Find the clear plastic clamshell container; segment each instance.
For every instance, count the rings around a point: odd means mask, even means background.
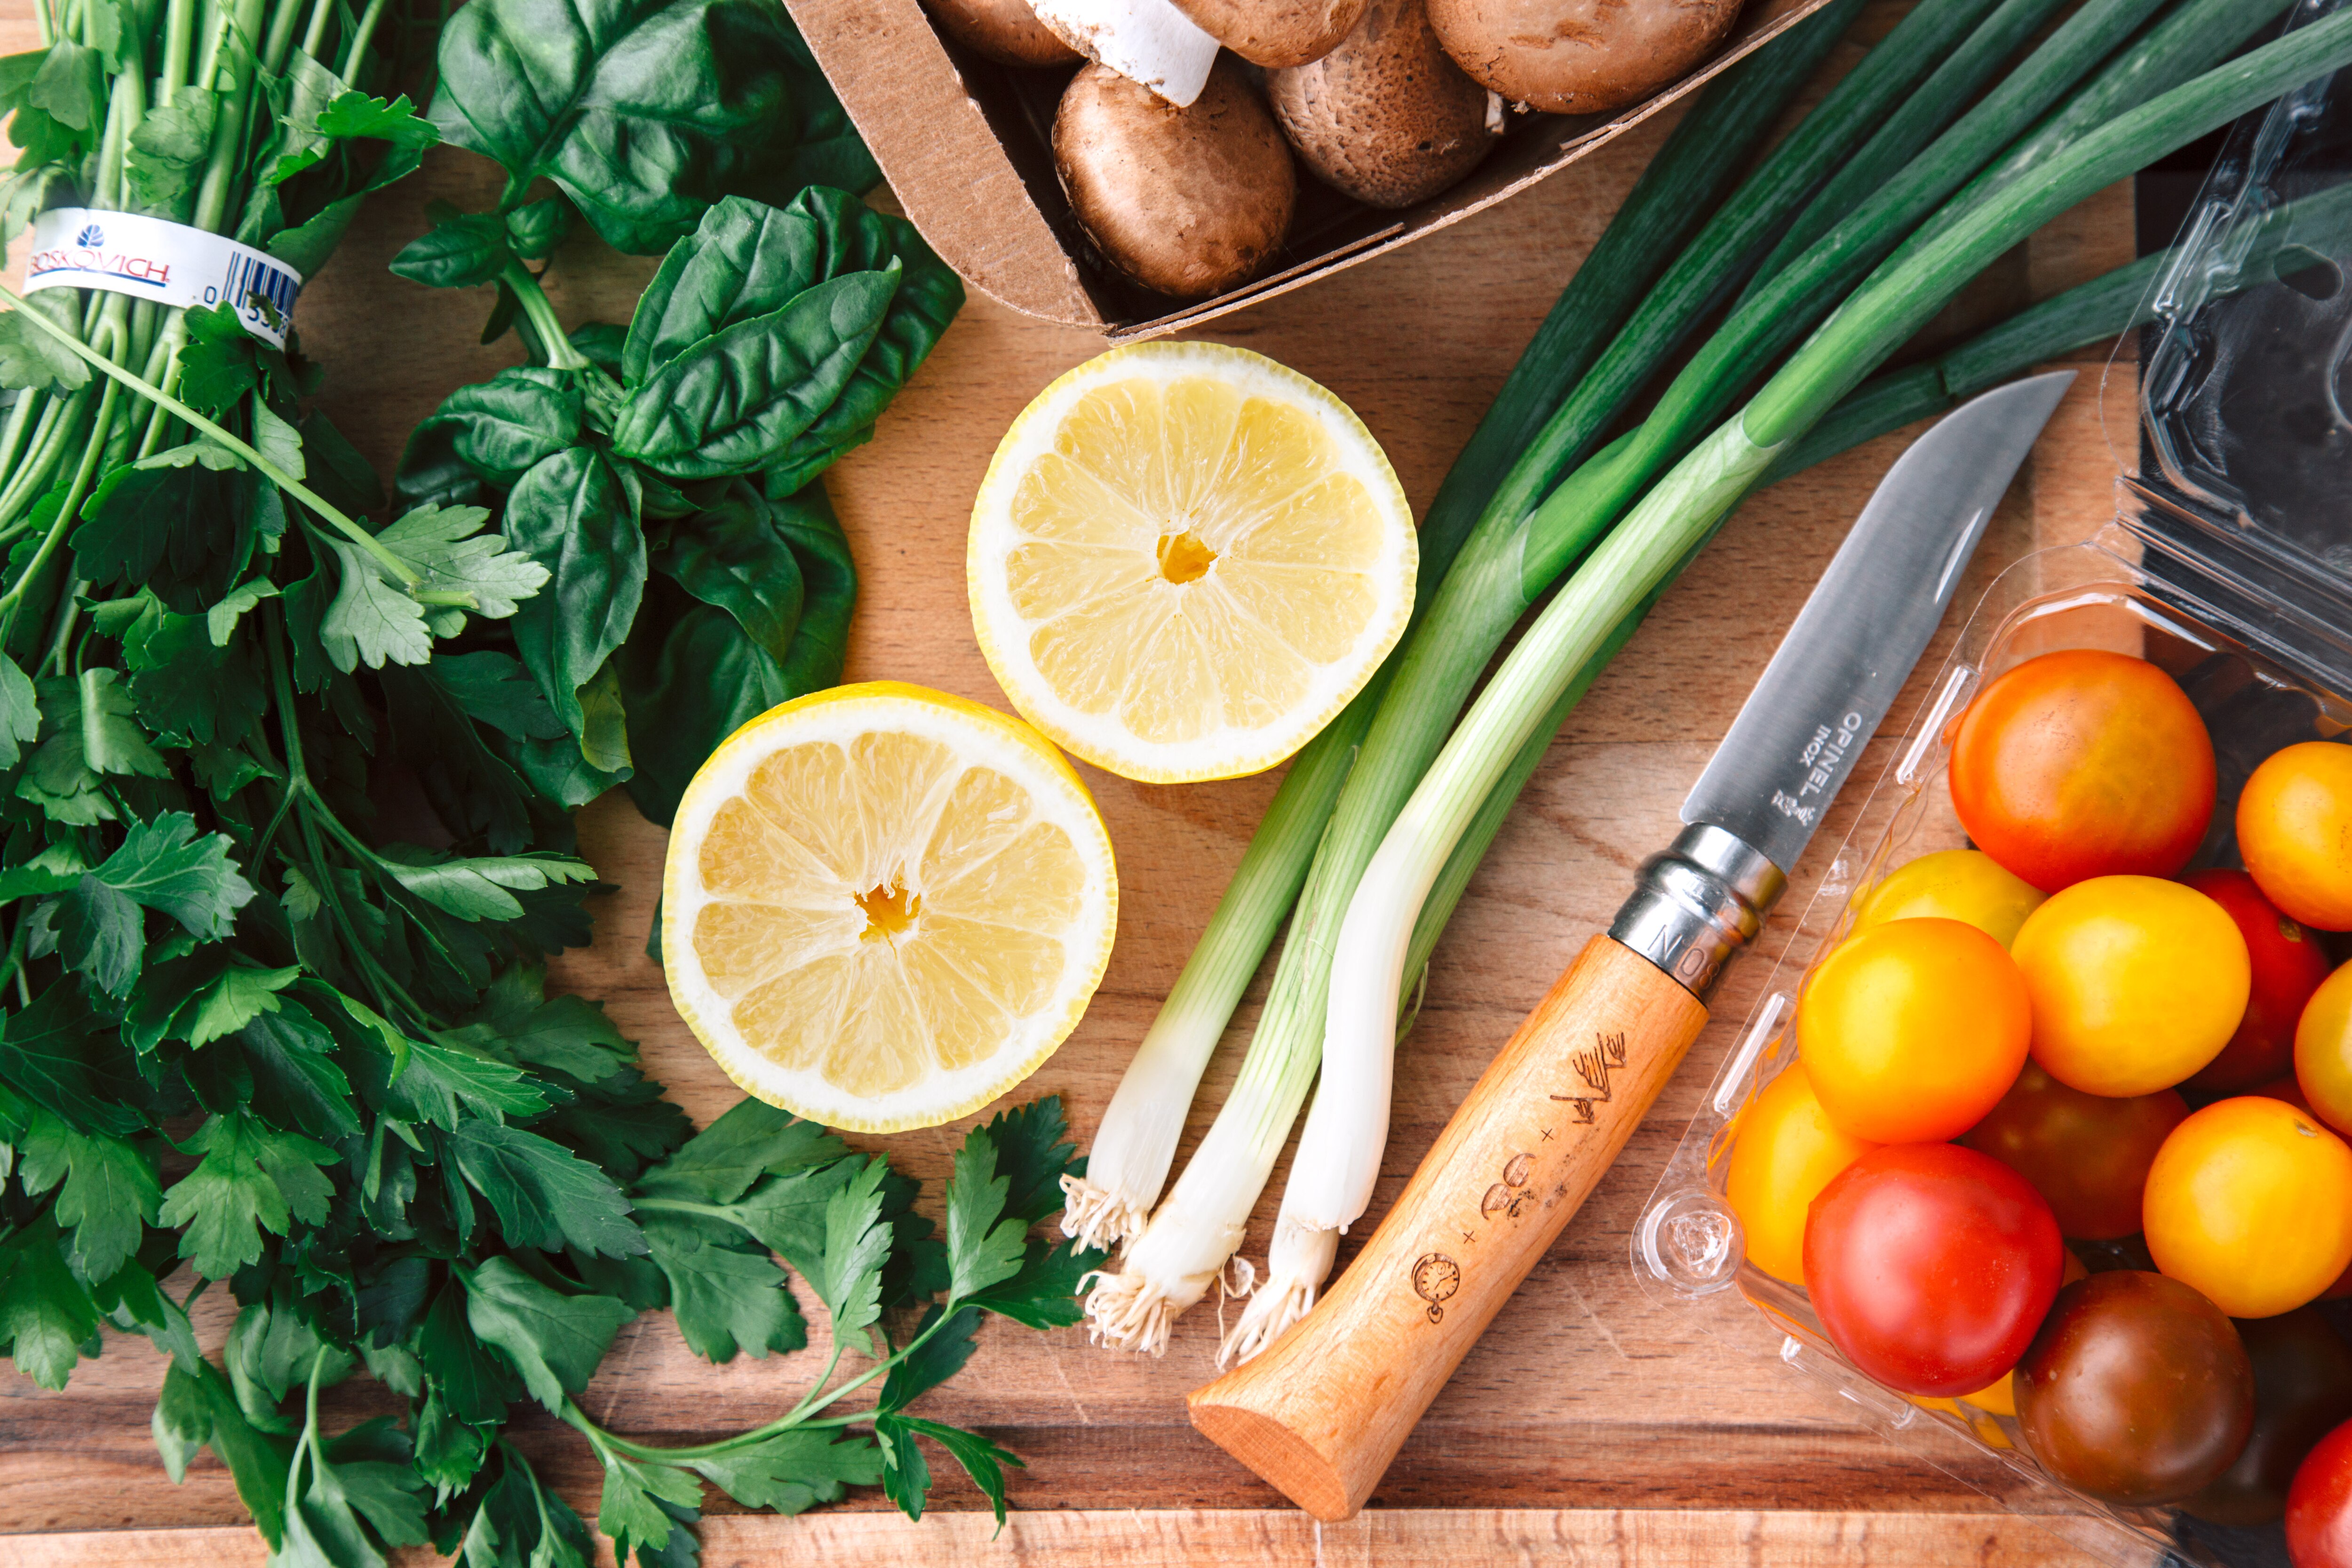
[[[2028,658],[2059,648],[2094,647],[2145,656],[2176,676],[2207,721],[2219,759],[2220,802],[2194,866],[2235,865],[2234,800],[2252,768],[2278,748],[2315,738],[2343,741],[2352,724],[2352,70],[2308,88],[2234,130],[2150,299],[2152,321],[2106,374],[2138,380],[2137,417],[2108,431],[2119,470],[2117,518],[2090,542],[2027,555],[2003,573],[1976,609],[1888,770],[1872,791],[1634,1229],[1633,1268],[1652,1296],[1686,1304],[1724,1337],[1780,1358],[1853,1402],[1877,1429],[2104,1559],[2147,1563],[2164,1551],[2210,1564],[2284,1563],[2280,1531],[2217,1528],[2168,1509],[2118,1509],[2069,1489],[2041,1471],[2011,1414],[1958,1400],[1912,1400],[1870,1380],[1829,1343],[1803,1290],[1748,1263],[1740,1226],[1723,1193],[1741,1110],[1798,1056],[1794,1003],[1814,967],[1846,933],[1857,906],[1881,877],[1920,855],[1968,842],[1948,804],[1949,725],[1984,682]],[[2131,1244],[2076,1245],[2090,1268],[2126,1266]],[[2352,0],[2303,0],[2293,18],[2301,23]]]

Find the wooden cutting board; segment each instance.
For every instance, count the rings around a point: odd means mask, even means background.
[[[1182,1394],[1213,1375],[1214,1306],[1196,1308],[1156,1362],[1090,1349],[1079,1329],[1044,1335],[992,1320],[965,1373],[928,1398],[926,1415],[982,1429],[1025,1457],[1001,1537],[960,1474],[942,1479],[933,1517],[912,1526],[873,1492],[803,1520],[719,1516],[706,1527],[706,1563],[885,1563],[921,1557],[1059,1563],[1244,1560],[1484,1563],[1541,1555],[1580,1563],[2003,1563],[2073,1560],[2058,1535],[2000,1511],[1967,1484],[1862,1426],[1858,1412],[1790,1375],[1744,1309],[1704,1312],[1653,1302],[1629,1270],[1628,1231],[1770,966],[1755,957],[1732,971],[1707,1033],[1614,1170],[1441,1397],[1357,1522],[1318,1528],[1185,1424]],[[1593,689],[1534,780],[1437,951],[1421,1017],[1402,1049],[1378,1215],[1498,1044],[1621,899],[1637,859],[1673,836],[1677,805],[1854,515],[1904,444],[1880,441],[1751,499]],[[1328,385],[1360,414],[1423,506],[1529,335],[1664,136],[1657,123],[1498,208],[1202,334],[1265,353]],[[968,506],[998,437],[1031,395],[1100,344],[975,297],[878,430],[827,479],[862,572],[848,678],[908,679],[1004,707],[970,633],[961,567]],[[163,1474],[147,1428],[163,1363],[142,1342],[110,1342],[58,1394],[0,1368],[0,1563],[261,1562],[225,1470],[207,1454],[175,1489]],[[430,293],[383,270],[435,196],[486,208],[497,184],[481,161],[445,153],[370,207],[302,304],[304,346],[328,366],[323,405],[385,473],[409,428],[451,388],[516,360],[514,342],[478,347],[488,292]],[[1122,880],[1120,932],[1108,973],[1080,1028],[1019,1094],[1061,1093],[1083,1143],[1222,889],[1277,780],[1149,787],[1081,768],[1111,828]],[[643,954],[664,841],[617,794],[583,814],[583,849],[616,890],[597,900],[596,945],[557,964],[555,984],[603,1000],[677,1101],[703,1123],[738,1098],[672,1014],[659,969]],[[823,1347],[779,1359],[709,1366],[658,1313],[624,1331],[584,1401],[598,1420],[653,1441],[688,1441],[759,1423],[789,1405]],[[1992,526],[1960,604],[2025,550],[2084,537],[2108,519],[2115,466],[2099,406],[2104,347],[2081,357],[2078,382]],[[1929,336],[1946,338],[2129,259],[2132,208],[2122,188],[2091,201],[2002,260]],[[576,238],[557,256],[548,285],[562,320],[622,321],[653,266]],[[519,1406],[515,1436],[584,1515],[594,1508],[598,1472],[575,1434]],[[1761,947],[1774,953],[1828,865],[1862,793],[1857,787],[1823,831]],[[968,1123],[860,1142],[935,1184]],[[1212,1069],[1186,1133],[1187,1155],[1230,1083],[1264,991],[1262,973]],[[198,1335],[216,1354],[230,1316],[220,1290],[199,1302]],[[388,1407],[363,1379],[331,1396],[342,1420]],[[0,47],[32,47],[26,0],[0,6]],[[1928,1438],[1940,1463],[1998,1480],[1955,1440]],[[1247,1252],[1262,1257],[1280,1175],[1254,1218]],[[1919,700],[1923,672],[1887,723],[1898,734]],[[1887,3],[1865,27],[1875,37],[1903,9]],[[2129,428],[2128,367],[2112,401]]]

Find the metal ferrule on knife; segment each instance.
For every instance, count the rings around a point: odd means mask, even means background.
[[[1704,823],[1685,826],[1668,850],[1646,858],[1639,870],[1635,890],[1621,907],[1608,932],[1612,938],[1647,959],[1698,999],[1704,1002],[1727,961],[1755,936],[1786,887],[1786,876],[1767,856],[1727,830]]]

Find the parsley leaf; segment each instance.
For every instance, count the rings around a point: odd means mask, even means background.
[[[387,579],[380,563],[359,545],[331,538],[328,542],[340,565],[340,584],[320,625],[320,635],[334,668],[348,673],[363,662],[371,669],[389,664],[423,665],[432,657],[432,641],[425,607],[399,585]]]
[[[847,1183],[831,1194],[824,1211],[824,1248],[814,1268],[803,1267],[802,1271],[817,1290],[831,1314],[835,1337],[844,1340],[861,1333],[880,1318],[881,1271],[890,1250],[892,1232],[883,1215],[882,1181],[887,1171],[887,1163],[877,1155],[854,1171]]]
[[[386,1089],[386,1109],[405,1121],[428,1122],[452,1131],[457,1129],[462,1107],[492,1121],[502,1122],[509,1114],[528,1119],[547,1110],[550,1102],[542,1088],[515,1068],[451,1044],[409,1040],[406,1065]]]
[[[584,862],[569,857],[540,853],[472,858],[424,858],[424,851],[408,859],[410,846],[391,846],[381,864],[403,888],[441,910],[467,921],[518,920],[525,910],[512,890],[530,891],[561,884],[593,881],[594,870]]]
[[[646,1251],[646,1240],[630,1216],[630,1205],[604,1173],[551,1141],[522,1129],[467,1119],[448,1136],[448,1147],[468,1183],[489,1202],[509,1244],[558,1251],[567,1245],[610,1257],[633,1257]]]
[[[531,1278],[509,1258],[496,1256],[470,1272],[459,1268],[467,1297],[467,1321],[477,1337],[505,1353],[534,1398],[552,1413],[562,1415],[566,1398],[582,1394],[613,1338],[635,1315],[625,1304],[604,1295],[564,1295]]]
[[[756,1357],[803,1348],[806,1331],[779,1268],[765,1254],[733,1245],[727,1230],[688,1215],[655,1213],[644,1216],[643,1228],[652,1257],[669,1283],[670,1304],[683,1337],[697,1353],[716,1363],[732,1361],[740,1349]]]
[[[66,1262],[58,1225],[45,1214],[0,1242],[0,1344],[7,1347],[18,1370],[44,1388],[63,1389],[85,1343],[94,1338],[100,1320],[98,1308]]]
[[[133,1144],[113,1138],[84,1136],[47,1111],[36,1110],[22,1144],[19,1175],[27,1194],[39,1194],[63,1184],[52,1211],[58,1225],[72,1229],[71,1253],[83,1278],[97,1280],[112,1276],[132,1258],[143,1238],[143,1226],[155,1218],[162,1194],[153,1162]]]
[[[986,1129],[977,1127],[969,1133],[956,1155],[947,1194],[947,1235],[951,1279],[950,1295],[961,1300],[1018,1272],[1023,1256],[1026,1226],[1019,1216],[1003,1218],[1011,1178],[995,1173],[1000,1149]]]
[[[709,1204],[731,1204],[763,1175],[783,1173],[834,1162],[848,1155],[847,1147],[820,1125],[747,1097],[713,1121],[710,1126],[640,1179],[637,1188],[646,1194],[691,1198]]]
[[[203,1156],[197,1166],[165,1193],[158,1219],[166,1227],[184,1230],[178,1251],[205,1278],[222,1279],[262,1257],[261,1229],[284,1236],[294,1219],[315,1225],[325,1220],[333,1184],[319,1167],[335,1161],[333,1151],[299,1135],[275,1131],[239,1112],[210,1117],[181,1148]]]
[[[837,1440],[830,1431],[793,1428],[766,1438],[751,1446],[691,1462],[693,1468],[745,1508],[770,1508],[782,1514],[796,1514],[818,1503],[838,1500],[848,1485],[873,1485],[881,1478],[883,1454],[872,1441],[859,1436]]]
[[[919,1520],[929,1474],[912,1441],[916,1433],[930,1438],[948,1450],[989,1500],[998,1526],[1005,1521],[1003,1464],[1026,1468],[1016,1456],[975,1433],[912,1416],[892,1414],[876,1419],[877,1436],[887,1441],[888,1453],[905,1469],[900,1484],[894,1489],[886,1468],[885,1489],[910,1518]]]
[[[184,812],[167,812],[149,823],[131,823],[121,845],[95,869],[95,878],[131,900],[175,919],[194,935],[215,940],[229,934],[236,912],[255,897],[256,890],[227,858],[231,841],[222,833],[196,837],[194,817]]]
[[[683,1471],[662,1465],[640,1465],[606,1451],[603,1456],[605,1475],[596,1519],[598,1528],[613,1541],[615,1564],[625,1563],[634,1551],[643,1563],[669,1546],[673,1531],[682,1531],[696,1519],[701,1498],[700,1482]]]
[[[520,602],[532,597],[548,581],[551,574],[527,552],[508,550],[504,536],[479,532],[489,517],[487,509],[477,506],[445,507],[429,504],[410,510],[378,534],[377,539],[421,577],[420,591],[467,595],[472,612],[492,619],[513,616]]]

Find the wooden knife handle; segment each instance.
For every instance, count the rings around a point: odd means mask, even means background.
[[[1341,1521],[1359,1510],[1422,1415],[1504,1302],[1560,1233],[1618,1153],[1706,1023],[1705,1005],[1646,959],[1606,935],[1596,935],[1475,1085],[1361,1252],[1317,1306],[1260,1356],[1189,1395],[1192,1423],[1318,1520]]]

